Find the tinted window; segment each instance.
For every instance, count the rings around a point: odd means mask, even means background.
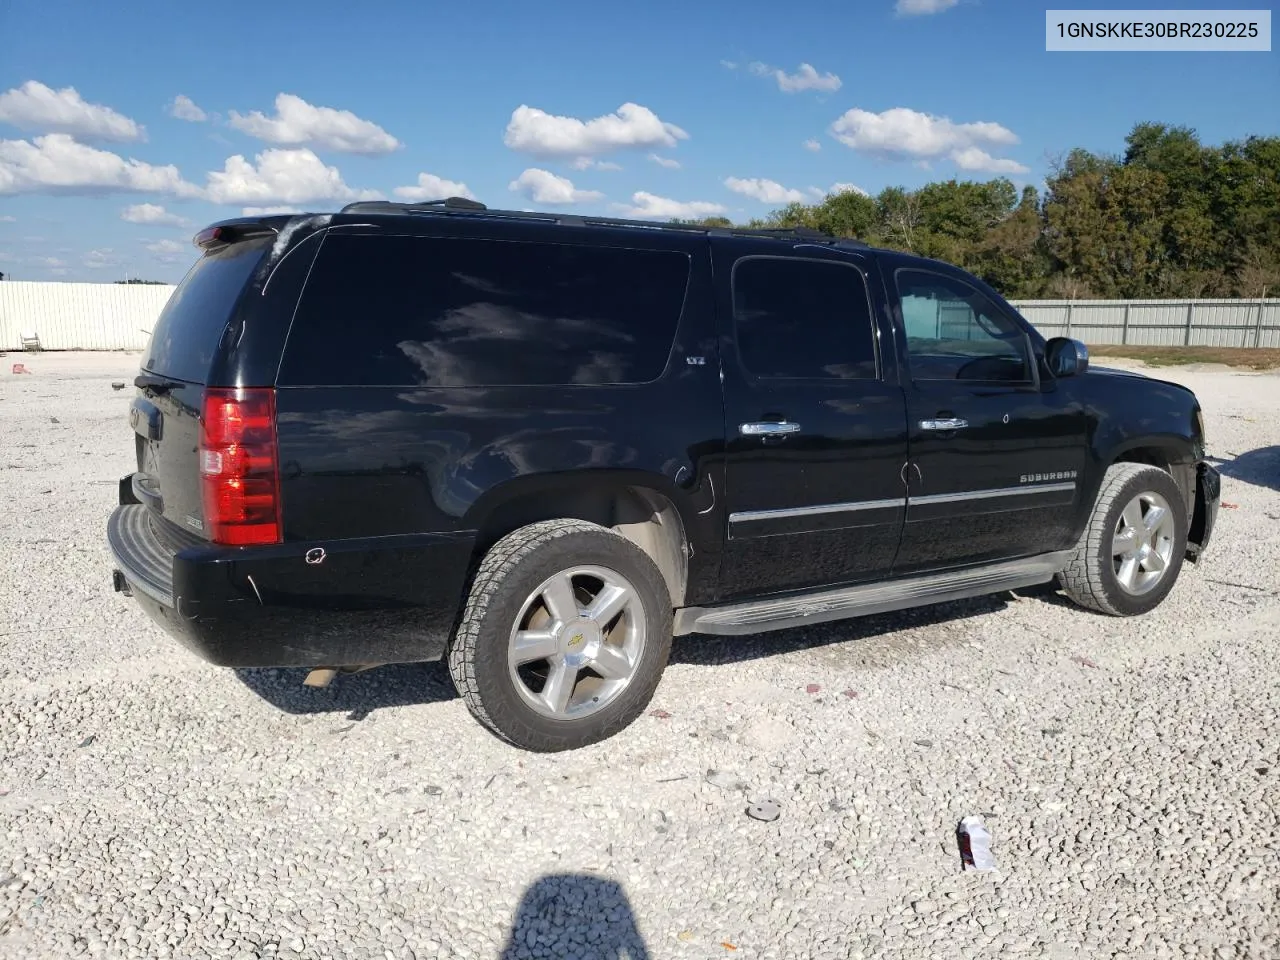
[[[866,289],[862,274],[850,265],[783,258],[749,258],[738,261],[733,272],[734,313],[740,358],[746,370],[760,378],[873,379],[877,376],[874,339]]]
[[[687,285],[690,259],[681,253],[567,245],[450,238],[343,236],[327,236],[306,286],[286,347],[280,382],[291,384],[465,386],[486,385],[598,384],[652,381],[661,375],[668,361]]]
[[[944,380],[1026,382],[1031,379],[1024,331],[985,295],[967,284],[941,275],[919,270],[898,270],[895,275],[907,340],[910,371],[914,380]]]
[[[199,383],[206,381],[214,355],[238,298],[270,243],[264,240],[236,243],[200,258],[171,296],[154,326],[142,368],[165,377]]]

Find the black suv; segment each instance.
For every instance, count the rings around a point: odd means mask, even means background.
[[[311,666],[308,682],[322,683],[338,669],[444,658],[470,711],[493,732],[524,749],[558,750],[600,741],[641,713],[660,679],[674,634],[746,634],[1002,591],[1054,580],[1081,605],[1112,615],[1139,615],[1157,606],[1210,538],[1221,482],[1205,458],[1202,410],[1190,390],[1136,375],[1088,369],[1082,343],[1042,337],[987,284],[947,264],[806,231],[754,231],[490,210],[467,200],[431,204],[355,203],[335,215],[231,219],[196,236],[203,254],[170,299],[150,338],[131,410],[139,471],[124,479],[108,528],[117,586],[195,653],[220,666]]]

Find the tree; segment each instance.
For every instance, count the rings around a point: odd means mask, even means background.
[[[972,266],[973,271],[994,287],[1014,299],[1029,299],[1044,295],[1050,271],[1050,260],[1044,240],[1039,199],[1036,189],[1028,184],[1023,190],[1019,204],[1012,214],[986,233],[976,246]]]
[[[912,189],[888,186],[873,198],[852,191],[828,196],[813,204],[790,203],[748,224],[765,228],[806,228],[950,261],[971,270],[1011,298],[1056,296],[1072,298],[1259,296],[1262,290],[1280,291],[1280,137],[1251,137],[1217,146],[1203,144],[1193,128],[1146,122],[1136,124],[1125,139],[1123,152],[1113,155],[1072,148],[1053,161],[1043,197],[1029,184],[1019,193],[1013,182],[1003,177],[985,181],[947,180]],[[693,221],[709,226],[732,226],[726,217]]]

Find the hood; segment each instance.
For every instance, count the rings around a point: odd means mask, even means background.
[[[1094,367],[1091,363],[1085,375],[1088,376],[1093,375],[1124,380],[1139,380],[1149,384],[1157,384],[1161,386],[1174,388],[1195,397],[1194,389],[1183,384],[1153,376],[1137,371],[1126,369],[1106,367]]]
[[[1125,377],[1150,380],[1155,379],[1140,372],[1128,369],[1096,366],[1091,361],[1086,373],[1106,376]]]

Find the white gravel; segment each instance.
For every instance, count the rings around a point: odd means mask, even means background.
[[[1194,386],[1207,410],[1211,452],[1224,460],[1226,502],[1211,551],[1152,617],[1125,621],[1088,614],[1049,594],[985,599],[753,640],[681,640],[649,714],[612,741],[571,755],[535,756],[507,749],[470,720],[439,665],[393,667],[341,679],[329,690],[302,689],[298,671],[239,674],[196,661],[111,590],[103,527],[134,452],[125,414],[136,354],[10,356],[0,372],[0,957],[384,958],[485,957],[825,957],[1280,957],[1280,376],[1208,371],[1161,373]],[[972,813],[986,815],[999,872],[961,873],[954,826]],[[748,818],[747,805],[768,798],[782,810],[772,823]],[[31,376],[9,374],[12,361],[26,362]]]

